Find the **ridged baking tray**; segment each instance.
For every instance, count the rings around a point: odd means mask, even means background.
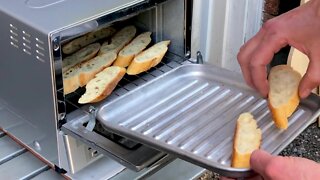
[[[251,112],[254,116],[263,133],[261,148],[273,154],[278,154],[284,148],[319,116],[320,102],[318,96],[312,95],[301,103],[296,111],[289,120],[289,126],[287,130],[280,130],[275,127],[268,109],[266,100],[262,98],[254,91],[245,85],[242,75],[220,68],[209,65],[188,64],[179,67],[134,90],[112,102],[101,106],[97,113],[97,119],[103,124],[104,128],[173,155],[223,175],[236,178],[253,175],[251,169],[238,169],[230,167],[234,131],[237,118],[242,112]]]

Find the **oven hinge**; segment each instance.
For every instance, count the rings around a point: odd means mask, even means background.
[[[93,106],[89,106],[89,108],[90,118],[86,127],[87,130],[92,132],[96,124],[96,119],[97,109]]]

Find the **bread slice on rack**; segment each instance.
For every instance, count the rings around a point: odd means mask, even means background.
[[[117,55],[113,52],[108,52],[110,53],[107,53],[97,56],[94,58],[81,64],[81,65],[79,73],[79,82],[81,87],[85,86],[91,79],[93,79],[96,74],[100,72],[105,68],[110,66],[116,59]]]
[[[98,102],[102,100],[111,94],[114,89],[125,74],[126,73],[126,69],[122,67],[115,66],[111,66],[106,68],[95,76],[96,77],[91,80],[90,80],[86,86],[86,91],[81,97],[78,101],[78,103],[82,104]]]
[[[99,43],[93,43],[83,48],[71,55],[67,57],[62,60],[62,71],[64,72],[68,70],[70,68],[80,63],[88,60],[94,57],[98,52],[100,48],[101,47]]]
[[[113,65],[116,66],[125,67],[129,66],[129,65],[134,57],[146,48],[147,46],[151,41],[151,36],[150,38],[151,32],[146,32],[139,35],[134,39],[120,51],[116,60]]]
[[[80,67],[81,66],[77,65],[70,68],[66,71],[63,74],[63,80],[64,94],[66,95],[73,92],[79,88],[80,86],[79,77]]]
[[[63,74],[64,94],[68,94],[73,92],[79,88],[85,86],[90,80],[94,78],[94,76],[105,68],[109,66],[113,63],[116,58],[116,54],[113,52],[108,52],[110,53],[103,54],[95,57],[85,62],[78,64],[77,65],[70,68],[65,72]]]
[[[268,100],[269,108],[272,114],[273,120],[276,126],[281,129],[287,129],[288,125],[288,117],[290,117],[299,105],[300,99],[298,93],[298,89],[301,78],[301,75],[297,71],[293,70],[290,66],[286,65],[279,65],[272,68],[269,75],[268,79],[269,83],[269,89]]]
[[[88,45],[101,39],[107,38],[111,36],[116,32],[115,28],[111,27],[105,27],[89,33],[85,35],[75,39],[69,42],[62,47],[62,49],[63,53],[67,54],[71,54]]]
[[[135,75],[148,70],[153,67],[160,63],[161,61],[168,49],[168,45],[170,44],[170,40],[166,40],[168,41],[162,41],[156,44],[144,51],[137,55],[132,61],[127,70],[127,74],[131,75]]]
[[[121,49],[126,45],[135,37],[136,31],[136,27],[131,25],[132,26],[127,26],[123,28],[114,35],[111,39],[111,43],[107,42],[104,42],[102,45],[100,49],[99,54],[103,54],[112,51],[114,51],[117,55]]]
[[[237,120],[236,125],[236,127],[234,137],[233,150],[231,166],[237,168],[250,168],[250,159],[251,153],[255,150],[260,148],[261,141],[262,137],[262,133],[260,129],[257,127],[257,123],[253,116],[249,113],[242,113]]]

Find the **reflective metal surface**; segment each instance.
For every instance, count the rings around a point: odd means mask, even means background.
[[[133,149],[129,149],[124,147],[97,133],[92,131],[88,131],[83,124],[87,123],[91,116],[85,116],[81,118],[79,117],[71,121],[64,125],[63,124],[62,130],[68,135],[70,135],[80,141],[81,141],[99,152],[106,155],[111,158],[117,161],[123,165],[133,170],[138,171],[150,165],[165,155],[165,153],[160,152],[156,150],[149,148],[143,145]]]
[[[262,149],[276,155],[318,117],[320,105],[319,97],[311,96],[300,104],[297,110],[290,118],[288,130],[284,131],[277,129],[273,124],[266,100],[262,98],[256,93],[245,85],[241,75],[227,70],[208,65],[184,65],[155,79],[108,104],[102,106],[97,113],[97,118],[106,129],[132,139],[146,144],[169,153],[223,175],[231,177],[244,177],[252,174],[248,169],[236,169],[230,167],[233,137],[236,120],[242,112],[251,112],[254,116],[263,132]]]

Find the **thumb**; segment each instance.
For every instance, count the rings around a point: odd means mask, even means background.
[[[272,158],[273,156],[266,152],[262,150],[255,150],[251,155],[250,161],[250,165],[252,169],[256,172],[261,175],[264,175],[266,165],[267,165]]]
[[[313,89],[317,87],[320,83],[320,59],[317,59],[320,57],[320,53],[319,55],[315,54],[313,55],[311,54],[310,58],[309,56],[310,61],[305,75],[303,77],[300,83],[299,88],[299,95],[301,98],[305,98],[310,94]]]

